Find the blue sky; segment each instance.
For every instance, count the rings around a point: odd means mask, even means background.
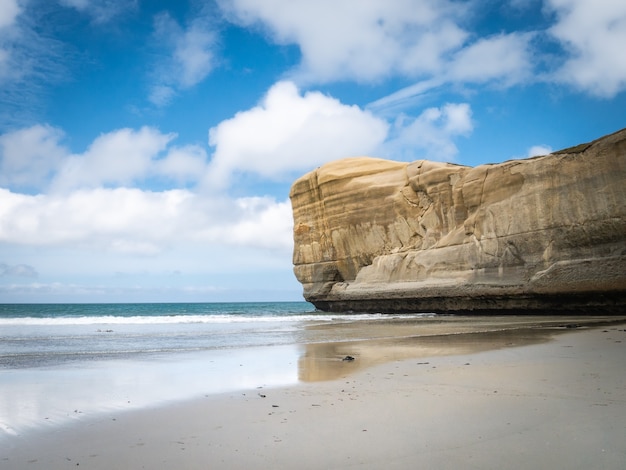
[[[424,0],[189,0],[0,0],[0,302],[65,302],[301,300],[301,289],[292,273],[292,223],[288,192],[293,180],[327,161],[349,156],[366,155],[408,161],[425,158],[474,166],[546,153],[600,137],[626,126],[626,3],[621,0]]]

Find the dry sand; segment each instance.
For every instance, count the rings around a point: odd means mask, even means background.
[[[461,347],[448,351],[453,355],[437,355],[442,345],[426,345],[426,350],[408,353],[405,345],[381,341],[350,345],[355,361],[341,361],[342,345],[312,345],[302,358],[301,370],[307,371],[300,384],[283,388],[258,388],[135,411],[103,414],[53,429],[33,431],[1,440],[0,468],[5,469],[206,469],[339,469],[348,468],[371,469],[626,469],[626,323],[599,327],[574,329],[535,338],[540,344],[525,345],[520,332],[496,339],[492,349]],[[306,362],[316,358],[332,364],[322,375]]]

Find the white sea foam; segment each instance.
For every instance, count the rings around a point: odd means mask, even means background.
[[[213,324],[236,323],[255,323],[324,322],[371,321],[402,317],[403,318],[419,318],[431,315],[423,314],[391,315],[387,314],[315,314],[293,315],[249,315],[213,314],[211,315],[179,315],[157,316],[100,316],[34,317],[24,317],[0,318],[0,326],[40,326],[101,325],[125,325],[160,324]]]

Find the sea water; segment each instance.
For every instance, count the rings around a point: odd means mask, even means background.
[[[343,315],[320,312],[307,302],[265,302],[261,303],[167,303],[129,304],[0,304],[0,434],[17,434],[32,427],[56,425],[88,415],[156,405],[210,394],[298,383],[298,361],[307,343],[342,340],[332,336],[333,329],[315,329],[317,325],[370,321],[390,317],[381,315]]]
[[[64,363],[98,361],[109,359],[131,359],[157,355],[258,346],[284,345],[298,342],[298,327],[302,322],[329,321],[332,317],[316,312],[311,304],[304,302],[277,303],[103,304],[25,304],[0,305],[0,368],[27,368],[58,365]]]

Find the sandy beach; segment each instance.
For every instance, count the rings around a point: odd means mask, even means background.
[[[129,411],[114,410],[60,425],[35,429],[1,440],[0,467],[4,469],[135,469],[146,468],[207,469],[290,468],[309,469],[348,468],[371,469],[517,469],[521,468],[626,469],[626,321],[590,327],[575,324],[499,332],[479,332],[446,339],[383,339],[337,343],[332,341],[307,345],[297,364],[301,379],[294,385],[279,387],[256,387]],[[342,360],[349,355],[355,360]]]

